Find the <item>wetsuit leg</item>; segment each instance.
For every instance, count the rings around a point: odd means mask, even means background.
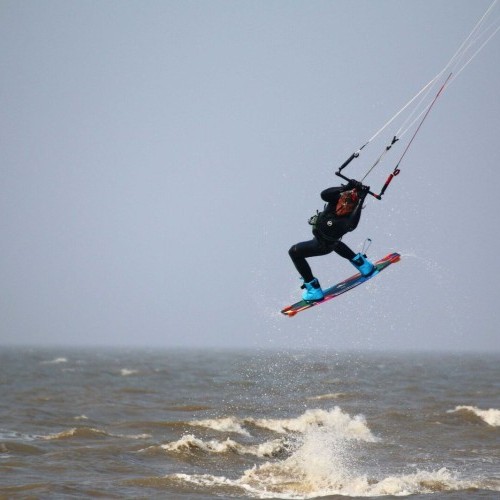
[[[334,246],[324,244],[320,242],[314,237],[312,240],[296,244],[291,247],[289,251],[289,254],[297,270],[304,280],[307,283],[313,280],[314,278],[310,267],[305,258],[324,255],[331,253],[334,249]]]
[[[333,244],[333,251],[334,251],[339,255],[349,260],[353,260],[356,255],[346,244],[339,240],[334,243]]]

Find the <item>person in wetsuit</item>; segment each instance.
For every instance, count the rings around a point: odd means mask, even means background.
[[[361,253],[355,254],[341,239],[343,235],[355,229],[359,222],[364,200],[369,191],[369,187],[363,185],[358,181],[350,180],[348,184],[337,187],[328,188],[321,193],[321,197],[326,203],[324,211],[312,217],[309,222],[313,227],[313,239],[293,245],[289,250],[289,254],[304,283],[301,288],[305,289],[302,296],[304,300],[311,301],[323,300],[324,295],[318,280],[313,275],[306,258],[325,255],[334,252],[350,261],[364,276],[368,276],[374,272],[375,266]]]

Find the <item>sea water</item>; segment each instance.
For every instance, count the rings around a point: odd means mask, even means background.
[[[413,496],[417,498],[500,498],[500,354],[453,354],[226,351],[139,350],[3,349],[0,358],[0,498],[168,498],[191,499],[230,498],[287,498]]]

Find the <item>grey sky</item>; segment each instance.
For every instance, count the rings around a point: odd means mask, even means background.
[[[500,35],[493,39],[441,97],[382,202],[369,200],[359,228],[343,240],[358,251],[365,237],[373,238],[370,255],[374,260],[393,250],[403,254],[402,261],[364,287],[292,319],[279,316],[279,309],[300,297],[298,276],[287,255],[289,246],[310,237],[309,216],[321,207],[320,190],[338,183],[333,171],[444,66],[490,4],[490,0],[376,1],[4,1],[0,1],[0,152],[1,254],[0,343],[237,347],[244,346],[342,348],[499,349],[498,236]],[[334,254],[309,261],[325,287],[353,273],[350,264]],[[356,177],[365,172],[392,134],[390,130],[345,172]],[[400,148],[367,179],[378,190],[398,156]]]

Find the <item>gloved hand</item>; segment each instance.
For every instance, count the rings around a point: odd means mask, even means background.
[[[354,179],[350,179],[347,185],[347,187],[350,189],[354,189],[363,190],[364,186],[363,185],[361,182]]]

